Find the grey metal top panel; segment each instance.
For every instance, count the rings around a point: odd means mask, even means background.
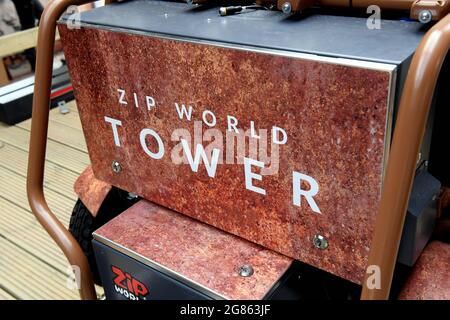
[[[346,58],[396,64],[400,64],[413,54],[425,32],[419,22],[405,21],[382,20],[380,30],[371,30],[367,28],[365,18],[324,15],[312,15],[299,19],[292,19],[277,11],[266,11],[260,10],[238,15],[223,17],[219,16],[217,7],[208,9],[194,8],[184,3],[145,0],[117,3],[82,13],[80,22],[99,27],[128,29],[132,32],[146,32],[187,38],[222,42],[321,55],[333,57]]]

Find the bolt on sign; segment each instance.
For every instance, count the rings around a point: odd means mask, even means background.
[[[69,30],[63,23],[59,28],[73,82],[80,115],[95,176],[120,188],[134,192],[147,199],[249,240],[357,283],[362,282],[370,245],[382,184],[383,166],[387,152],[385,141],[389,141],[390,105],[389,94],[395,73],[393,66],[379,63],[358,63],[352,60],[328,58],[290,52],[226,46],[215,43],[200,43],[140,34],[133,34],[85,26],[78,30]]]

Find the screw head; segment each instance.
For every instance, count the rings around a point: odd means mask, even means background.
[[[426,24],[424,23],[429,23],[432,19],[432,13],[428,10],[423,10],[419,12],[418,19],[421,23]]]
[[[132,192],[128,192],[127,196],[127,200],[136,200],[138,197],[138,195]]]
[[[249,276],[253,275],[254,271],[251,265],[246,265],[248,264],[240,266],[238,270],[238,274],[243,277],[251,277]]]
[[[122,167],[121,167],[120,163],[114,160],[111,165],[112,169],[115,173],[120,173],[122,171]]]
[[[292,9],[292,6],[290,2],[286,2],[282,5],[281,9],[283,13],[287,14],[291,13]]]
[[[328,240],[323,236],[318,234],[314,236],[313,241],[314,246],[319,249],[323,250],[328,248]]]
[[[227,14],[227,12],[226,7],[220,7],[219,10],[219,15],[222,16],[226,16]]]

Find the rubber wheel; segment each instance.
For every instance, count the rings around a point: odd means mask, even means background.
[[[95,219],[89,211],[81,201],[82,200],[78,199],[74,207],[70,221],[69,230],[75,238],[80,245],[84,253],[87,258],[95,283],[101,285],[101,281],[98,272],[92,245],[92,234],[95,230],[94,225],[94,219]]]
[[[102,285],[92,245],[93,235],[92,237],[93,232],[112,219],[131,206],[139,200],[138,198],[130,199],[127,192],[121,190],[114,187],[107,196],[101,206],[95,218],[82,202],[79,198],[74,207],[70,221],[69,230],[80,245],[88,261],[93,277],[95,284]]]

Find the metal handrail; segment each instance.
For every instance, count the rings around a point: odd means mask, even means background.
[[[415,54],[404,87],[386,173],[379,211],[377,218],[368,264],[379,266],[381,273],[381,288],[372,290],[367,284],[368,273],[363,284],[362,299],[384,299],[388,298],[408,201],[418,152],[423,136],[431,100],[440,70],[450,44],[450,14],[433,27],[425,36]],[[35,89],[34,93],[27,181],[27,191],[30,207],[38,220],[62,250],[71,264],[77,266],[80,271],[80,295],[82,299],[97,299],[87,259],[76,240],[51,211],[44,196],[43,183],[48,124],[54,41],[57,20],[68,6],[85,4],[93,1],[81,0],[53,0],[48,3],[41,17],[38,36]]]
[[[80,5],[93,1],[81,0],[53,0],[47,4],[41,17],[39,25],[35,77],[35,84],[33,102],[27,180],[27,190],[28,200],[32,211],[40,223],[62,250],[72,266],[76,266],[79,270],[79,290],[81,298],[92,300],[96,299],[96,295],[92,276],[87,259],[77,241],[52,212],[48,206],[43,189],[43,184],[47,138],[52,71],[54,43],[56,23],[59,18],[70,5]]]
[[[404,223],[418,155],[424,134],[432,99],[440,71],[450,46],[450,13],[427,32],[416,51],[409,68],[402,94],[386,171],[383,189],[367,266],[377,266],[380,271],[380,288],[372,287],[368,282],[371,273],[367,272],[363,284],[361,299],[388,299]]]

